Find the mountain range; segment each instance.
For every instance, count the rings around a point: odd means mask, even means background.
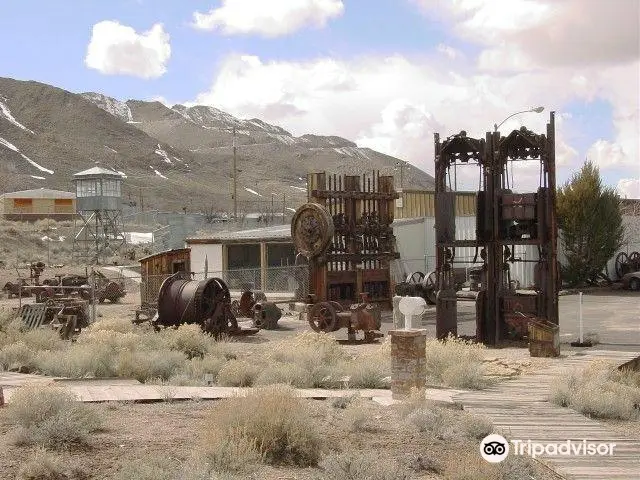
[[[308,172],[321,171],[357,174],[380,170],[382,174],[392,174],[400,159],[358,146],[354,142],[340,137],[309,134],[296,137],[286,130],[258,119],[241,119],[211,106],[167,106],[159,102],[134,100],[121,101],[96,92],[74,93],[38,82],[0,78],[0,192],[43,187],[66,190],[72,189],[72,174],[97,165],[119,171],[123,177],[124,200],[140,208],[170,211],[230,211],[233,205],[232,194],[233,145],[236,145],[238,212],[255,212],[274,202],[282,208],[283,200],[290,210],[306,200],[305,178]],[[408,164],[404,168],[404,188],[433,189],[433,177]]]

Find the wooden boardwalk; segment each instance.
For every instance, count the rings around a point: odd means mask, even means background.
[[[592,420],[573,410],[553,405],[548,401],[551,383],[554,378],[565,375],[575,368],[585,366],[591,361],[597,359],[611,360],[621,364],[637,356],[637,352],[594,351],[561,359],[544,371],[501,383],[487,390],[461,393],[453,396],[454,400],[462,404],[467,411],[490,418],[500,433],[508,440],[518,440],[545,443],[560,443],[570,439],[581,444],[583,440],[594,443],[616,443],[612,456],[553,456],[543,455],[537,458],[566,479],[577,480],[640,480],[640,428],[633,437],[620,434],[600,422]]]

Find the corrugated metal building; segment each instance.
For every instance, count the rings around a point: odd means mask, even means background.
[[[0,195],[0,216],[5,220],[33,221],[47,218],[55,220],[66,220],[73,219],[76,214],[76,195],[70,192],[42,188],[38,189],[28,190],[7,193]]]
[[[400,197],[396,201],[394,216],[395,219],[429,217],[435,217],[435,211],[434,200],[435,194],[433,191],[417,190],[400,190]],[[476,204],[477,192],[458,192],[456,198],[456,216],[476,216]]]

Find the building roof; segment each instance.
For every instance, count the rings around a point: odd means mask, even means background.
[[[234,231],[223,231],[212,233],[205,233],[186,239],[186,244],[207,244],[230,243],[253,243],[263,241],[292,241],[290,223],[283,225],[276,225],[265,227]],[[405,224],[420,223],[424,221],[424,217],[420,218],[402,219],[397,219],[392,223],[392,227]]]
[[[43,188],[38,189],[34,189],[21,191],[12,192],[8,192],[0,195],[3,198],[51,198],[68,199],[72,199],[76,198],[76,194],[71,192],[55,190],[51,189]]]
[[[289,223],[284,225],[275,225],[264,227],[245,230],[231,231],[224,231],[212,233],[207,233],[186,239],[186,244],[219,243],[234,243],[276,240],[287,241],[291,241],[291,227]]]
[[[182,248],[180,249],[175,249],[167,250],[155,253],[139,259],[139,262],[142,263],[156,257],[160,257],[173,254],[179,254],[189,252],[189,248]]]
[[[74,177],[87,176],[104,176],[102,175],[110,176],[114,176],[122,178],[122,175],[117,172],[113,170],[101,167],[92,167],[92,168],[79,172],[73,175]]]

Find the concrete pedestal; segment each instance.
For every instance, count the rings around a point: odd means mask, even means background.
[[[391,382],[392,398],[397,399],[407,398],[411,393],[412,389],[416,389],[419,391],[424,391],[426,387],[426,330],[422,329],[413,329],[409,330],[392,330],[388,332],[391,338],[391,353],[392,369]]]

